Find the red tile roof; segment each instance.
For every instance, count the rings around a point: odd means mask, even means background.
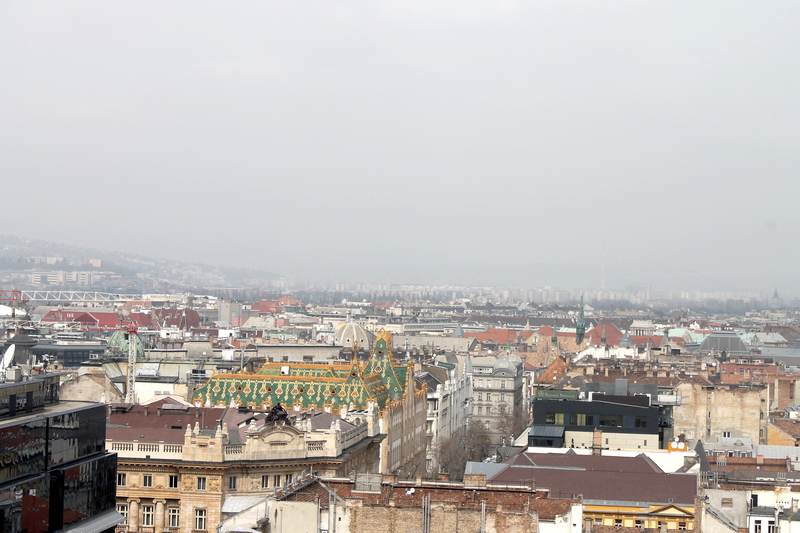
[[[566,457],[575,460],[575,465],[585,465],[569,469],[566,464],[559,468],[547,467],[538,467],[523,459],[518,459],[491,479],[492,483],[522,484],[534,482],[538,490],[548,488],[554,496],[577,494],[582,494],[584,500],[606,500],[632,502],[667,503],[671,500],[678,505],[693,505],[696,492],[697,479],[695,474],[672,474],[653,471],[644,467],[640,458],[612,458],[605,456],[584,456],[570,455]],[[591,457],[598,461],[599,465],[590,469],[586,467],[586,461],[578,457]]]

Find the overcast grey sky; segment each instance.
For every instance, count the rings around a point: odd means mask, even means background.
[[[151,256],[260,267],[279,273],[344,272],[357,262],[362,272],[401,278],[405,269],[481,266],[489,274],[494,265],[659,265],[742,281],[742,289],[798,291],[800,119],[800,3],[793,1],[747,2],[596,2],[559,0],[544,2],[4,2],[0,8],[0,168],[2,172],[2,233],[80,245],[124,249]],[[576,285],[599,286],[599,276],[575,281]],[[530,285],[550,284],[548,279],[531,279]]]

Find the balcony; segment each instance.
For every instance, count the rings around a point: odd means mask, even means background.
[[[145,458],[174,459],[181,460],[183,451],[183,445],[170,443],[141,443],[137,441],[127,442],[106,440],[106,450],[110,452],[116,452],[120,458]]]

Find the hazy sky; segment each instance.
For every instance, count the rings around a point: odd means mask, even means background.
[[[4,2],[0,7],[0,170],[2,174],[2,233],[80,245],[114,248],[159,257],[259,267],[282,273],[364,272],[402,277],[404,269],[485,269],[541,264],[665,267],[740,280],[744,289],[800,291],[796,270],[800,232],[800,4],[794,0],[762,2],[649,2],[579,1],[459,2]],[[574,283],[598,287],[600,275]],[[550,284],[548,279],[532,279],[530,285]]]

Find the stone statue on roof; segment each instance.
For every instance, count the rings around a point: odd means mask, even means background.
[[[271,411],[267,415],[265,421],[266,424],[274,424],[278,422],[283,422],[284,424],[291,425],[287,412],[280,403],[279,403],[272,407]]]

